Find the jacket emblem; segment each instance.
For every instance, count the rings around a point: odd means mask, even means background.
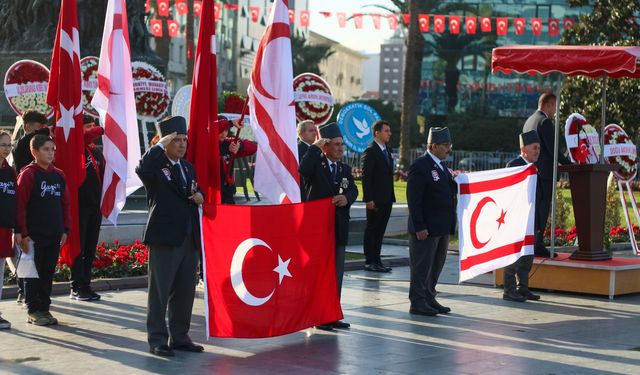
[[[436,170],[432,170],[431,174],[432,174],[433,181],[436,182],[440,180],[440,177],[437,171]]]
[[[162,168],[162,172],[163,172],[168,181],[171,181],[171,173],[169,169],[167,168]]]

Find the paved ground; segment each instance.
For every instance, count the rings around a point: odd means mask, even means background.
[[[192,374],[208,373],[229,374],[502,374],[640,374],[640,295],[621,297],[611,302],[604,298],[542,292],[542,301],[519,304],[502,301],[500,289],[470,285],[457,285],[456,256],[450,254],[438,288],[441,302],[454,310],[449,316],[421,317],[408,315],[408,267],[397,268],[380,279],[363,271],[350,271],[346,277],[343,305],[346,320],[353,324],[350,331],[331,333],[310,329],[278,338],[254,340],[216,339],[205,341],[202,290],[195,304],[191,335],[194,341],[204,343],[206,352],[202,354],[180,353],[173,359],[159,358],[148,354],[144,327],[146,290],[140,289],[104,293],[102,301],[95,303],[69,301],[67,296],[55,296],[52,311],[62,324],[53,328],[31,326],[25,323],[26,312],[12,301],[0,301],[0,312],[14,324],[10,331],[0,331],[0,373],[37,374],[81,374],[86,373],[137,374],[141,373]],[[387,253],[401,254],[406,248],[384,248]]]

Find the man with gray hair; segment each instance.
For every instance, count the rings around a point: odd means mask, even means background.
[[[456,200],[457,186],[452,172],[448,168],[445,162],[452,150],[451,136],[447,127],[432,127],[428,133],[428,152],[415,160],[410,167],[407,184],[407,197],[409,212],[408,224],[410,256],[410,283],[409,298],[411,302],[410,310],[411,314],[432,316],[449,313],[451,308],[440,305],[436,300],[436,292],[435,287],[445,262],[450,235],[454,233],[456,222]]]
[[[315,124],[312,120],[304,120],[299,122],[297,126],[298,142],[298,159],[300,164],[304,156],[308,150],[311,145],[315,142],[317,130]],[[303,176],[301,174],[300,179],[300,185],[301,197],[302,201],[305,201],[305,181]]]

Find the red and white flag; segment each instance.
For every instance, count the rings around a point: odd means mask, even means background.
[[[142,183],[135,172],[135,168],[141,157],[132,75],[126,6],[125,0],[108,0],[98,71],[98,86],[91,104],[99,112],[101,124],[104,128],[103,147],[105,166],[101,205],[102,214],[115,225],[118,215],[125,203],[127,196],[141,187]]]
[[[418,16],[418,20],[421,33],[422,32],[429,32],[429,25],[430,19],[429,21],[430,15],[428,14],[419,14]]]
[[[449,16],[449,30],[451,34],[459,34],[460,32],[460,16]]]
[[[387,17],[387,19],[390,31],[391,30],[395,30],[397,27],[398,23],[398,19],[396,14],[388,14]]]
[[[480,22],[481,27],[481,31],[484,33],[491,32],[492,30],[492,23],[491,18],[487,17],[481,17]]]
[[[377,13],[372,13],[374,14],[370,14],[373,24],[375,29],[378,30],[380,29],[381,19],[381,15]]]
[[[514,18],[514,23],[515,33],[516,35],[520,35],[524,34],[526,27],[526,19],[524,18]]]
[[[531,19],[530,19],[532,30],[532,34],[535,35],[541,35],[542,31],[542,19],[540,18],[533,18]]]
[[[508,31],[508,18],[504,17],[500,17],[496,19],[496,34],[500,36],[507,35]]]
[[[47,103],[55,109],[55,128],[54,132],[57,149],[55,160],[55,165],[64,172],[66,179],[66,187],[69,191],[72,198],[70,204],[72,223],[66,244],[61,250],[61,255],[65,263],[71,267],[75,258],[80,252],[79,221],[77,196],[79,187],[84,180],[86,173],[84,158],[83,106],[82,102],[79,37],[76,0],[63,0],[61,5],[50,70],[50,76],[46,99]]]
[[[443,33],[445,28],[445,16],[437,15],[433,16],[434,20],[434,31],[437,33]]]
[[[293,90],[293,73],[287,0],[276,0],[270,14],[268,24],[258,48],[252,69],[250,85],[248,89],[251,125],[258,144],[254,179],[256,190],[264,195],[274,204],[285,202],[300,202],[296,125]]]
[[[336,15],[337,21],[340,28],[344,28],[346,25],[346,13],[342,12],[337,12]]]
[[[548,34],[551,36],[555,36],[559,35],[559,19],[557,18],[549,18],[548,21]]]
[[[470,16],[472,17],[466,17],[465,20],[465,25],[466,33],[469,34],[476,34],[477,26],[477,17],[476,17]]]
[[[205,232],[220,234],[205,237],[205,245],[208,250],[206,269],[208,288],[206,292],[211,303],[207,322],[209,336],[220,337],[255,338],[277,336],[301,330],[312,326],[343,319],[337,292],[334,252],[326,250],[334,248],[334,231],[335,209],[328,198],[299,204],[269,205],[218,205],[216,218],[202,218]]]
[[[354,24],[356,29],[361,29],[363,24],[363,14],[361,13],[353,13],[352,15],[354,20]]]
[[[456,179],[458,183],[458,209],[460,256],[460,282],[511,264],[522,256],[533,254],[535,205],[537,174],[535,165],[529,164],[524,166],[464,174],[460,174]]]

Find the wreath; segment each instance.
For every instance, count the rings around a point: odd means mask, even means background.
[[[88,56],[80,59],[80,64],[82,79],[82,101],[85,114],[95,118],[100,117],[97,111],[91,104],[91,102],[98,86],[98,79],[97,81],[98,72],[99,58],[92,56]]]
[[[170,99],[166,80],[159,70],[147,63],[143,62],[132,62],[132,73],[136,108],[138,116],[143,117],[157,119],[161,117],[167,112]]]
[[[333,110],[333,100],[331,90],[328,84],[318,75],[311,73],[304,73],[295,77],[293,84],[295,103],[295,107],[296,117],[298,121],[311,120],[317,125],[321,125],[327,122],[331,117]]]
[[[605,159],[607,163],[620,165],[620,169],[614,172],[615,177],[619,180],[626,182],[634,179],[637,173],[637,157],[635,144],[621,127],[615,124],[610,124],[605,127],[604,131]]]
[[[573,113],[567,120],[565,126],[565,134],[567,146],[569,148],[571,160],[579,164],[592,164],[597,163],[600,152],[599,138],[596,130],[581,114]]]
[[[4,84],[5,95],[11,107],[15,113],[21,116],[28,110],[34,110],[44,114],[47,118],[51,118],[54,112],[52,107],[46,103],[46,95],[49,77],[49,71],[47,67],[40,63],[32,60],[20,60],[13,64],[7,71],[5,75]]]

